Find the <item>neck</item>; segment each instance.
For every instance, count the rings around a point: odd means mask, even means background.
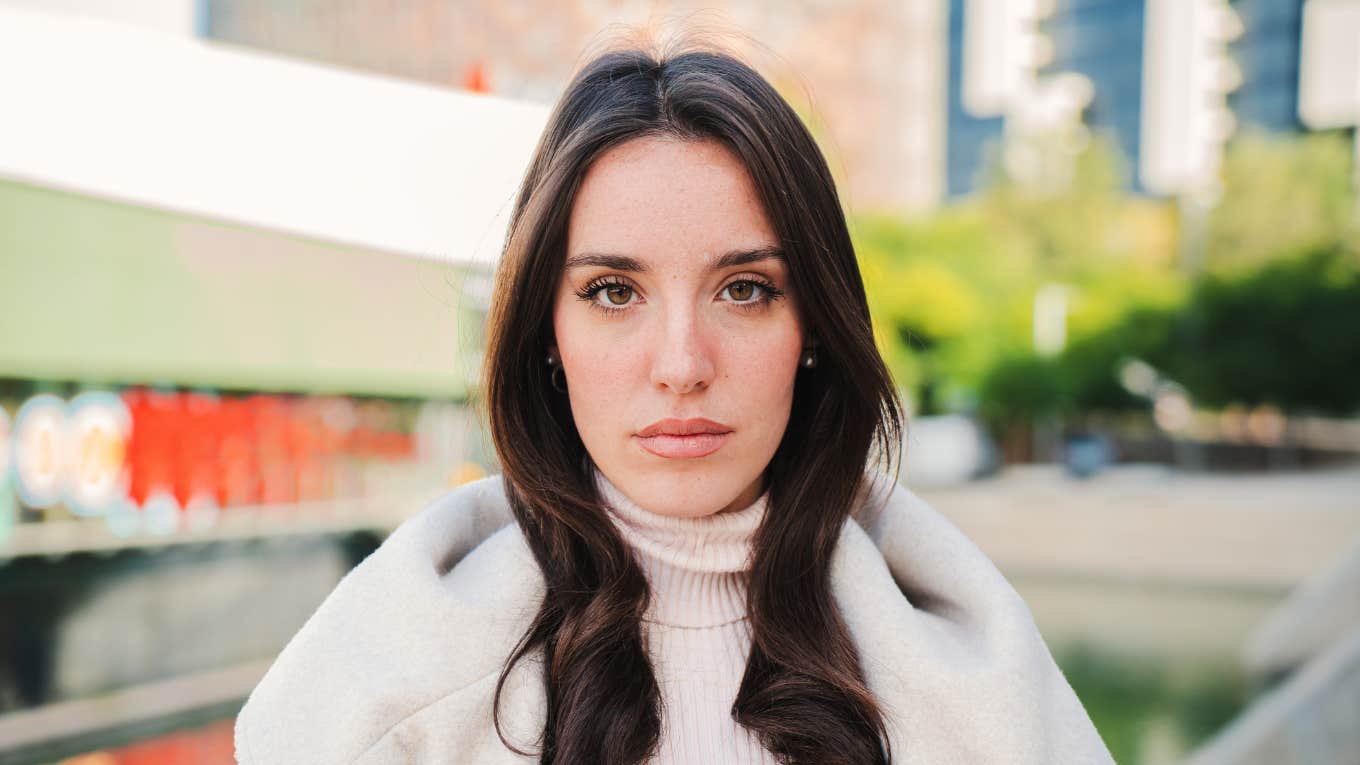
[[[599,495],[617,529],[633,550],[649,582],[652,594],[645,620],[678,627],[711,627],[739,620],[746,616],[746,584],[754,535],[765,514],[769,494],[762,494],[744,507],[695,518],[665,516],[646,510],[624,494],[597,469],[594,474]]]

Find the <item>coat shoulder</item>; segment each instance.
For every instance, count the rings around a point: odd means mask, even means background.
[[[915,750],[923,761],[1091,762],[1112,763],[1101,738],[1051,654],[1024,599],[981,549],[931,504],[887,475],[868,480],[846,529],[833,568],[833,580],[845,620],[860,649],[868,683],[887,711],[895,749]]]
[[[954,523],[920,495],[888,474],[869,470],[855,500],[851,516],[882,557],[895,583],[921,607],[952,606],[960,617],[968,610],[991,614],[1002,608],[1019,609],[1024,613],[1015,615],[1023,622],[1032,622],[1027,606],[1011,584],[980,547]]]
[[[372,554],[346,574],[279,654],[236,717],[237,760],[242,763],[299,762],[351,762],[395,726],[431,704],[444,701],[499,669],[508,651],[536,613],[542,594],[541,574],[506,504],[497,475],[447,491],[399,526]]]

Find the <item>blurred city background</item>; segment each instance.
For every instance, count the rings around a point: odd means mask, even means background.
[[[1360,763],[1360,38],[1360,0],[865,0],[729,3],[441,0],[0,0],[0,763],[230,763],[232,716],[283,645],[343,574],[432,497],[497,468],[473,401],[490,282],[516,186],[552,103],[585,53],[617,33],[703,25],[757,64],[804,116],[832,164],[861,259],[881,348],[912,410],[903,480],[964,530],[1013,581],[1119,763]]]

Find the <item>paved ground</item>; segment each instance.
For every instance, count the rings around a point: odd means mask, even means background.
[[[1055,466],[1027,466],[1008,469],[997,477],[952,487],[922,487],[915,491],[952,520],[993,559],[1027,600],[1050,643],[1080,640],[1173,658],[1234,660],[1249,632],[1290,589],[1337,561],[1360,542],[1360,468],[1269,474],[1183,473],[1159,466],[1122,466],[1085,481],[1068,478]]]

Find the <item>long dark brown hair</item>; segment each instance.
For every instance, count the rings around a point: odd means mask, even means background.
[[[833,551],[871,462],[889,463],[896,474],[904,417],[890,377],[874,343],[865,292],[840,202],[824,156],[793,109],[759,73],[731,53],[692,44],[660,54],[638,47],[609,50],[589,60],[576,74],[552,112],[517,197],[489,311],[483,388],[489,421],[511,510],[546,579],[546,593],[532,623],[511,653],[497,683],[492,719],[504,744],[521,755],[530,755],[505,740],[499,712],[502,689],[513,665],[541,646],[548,706],[540,762],[630,765],[648,760],[659,746],[661,694],[643,643],[641,620],[650,596],[644,573],[605,513],[565,394],[553,389],[545,356],[553,335],[552,306],[564,264],[568,218],[579,186],[590,164],[611,148],[644,135],[718,141],[745,164],[786,258],[804,329],[817,342],[817,366],[799,370],[788,427],[767,469],[768,512],[755,536],[747,604],[753,636],[748,662],[730,713],[781,761],[791,763],[883,763],[892,760],[883,714],[866,685],[857,650],[833,600],[829,574]]]

